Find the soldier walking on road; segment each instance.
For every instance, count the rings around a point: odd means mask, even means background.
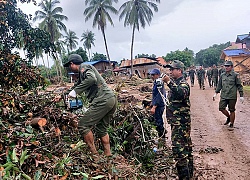
[[[200,89],[206,90],[205,89],[204,81],[205,79],[205,69],[204,71],[203,66],[200,66],[199,70],[197,72],[198,81]]]
[[[212,71],[211,73],[212,69],[210,66],[207,71],[206,76],[208,79],[209,86],[212,87],[213,86],[212,81],[212,75],[211,77]]]
[[[193,174],[193,162],[192,147],[192,143],[190,135],[191,129],[190,104],[189,95],[190,97],[190,88],[188,83],[184,80],[183,75],[184,64],[178,60],[174,60],[171,64],[167,65],[166,67],[170,68],[170,75],[172,79],[167,75],[163,76],[163,80],[167,85],[169,87],[170,91],[168,95],[169,103],[166,110],[166,115],[168,123],[171,125],[171,133],[172,149],[174,158],[176,162],[176,166],[178,174],[180,180],[188,180],[192,178]]]
[[[237,89],[239,92],[240,96],[240,100],[243,104],[244,100],[243,95],[243,87],[241,83],[241,81],[238,74],[233,71],[233,65],[232,61],[226,61],[224,65],[226,70],[227,71],[221,74],[217,88],[213,97],[214,100],[216,96],[216,94],[221,92],[219,105],[219,109],[227,118],[226,122],[223,124],[225,125],[229,124],[229,129],[233,128],[234,123],[235,119],[235,107],[237,100]],[[228,105],[228,108],[229,112],[225,109]]]
[[[219,75],[218,69],[214,63],[212,70],[211,69],[212,82],[213,80],[214,89],[216,89],[218,82],[218,73]]]
[[[196,72],[194,69],[194,66],[190,68],[192,69],[189,70],[189,75],[191,83],[191,87],[195,86],[194,85],[194,80]]]

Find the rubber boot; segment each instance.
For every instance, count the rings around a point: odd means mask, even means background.
[[[190,178],[190,174],[188,166],[176,166],[178,174],[179,180],[190,180],[191,176]]]
[[[103,146],[104,150],[104,154],[107,156],[113,156],[111,155],[110,144],[109,136],[107,133],[105,136],[101,137],[101,142]]]

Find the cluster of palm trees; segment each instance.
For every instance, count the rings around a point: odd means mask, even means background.
[[[122,4],[118,11],[113,5],[113,3],[117,3],[119,0],[85,0],[86,7],[83,14],[85,17],[85,22],[93,18],[93,28],[98,27],[99,30],[101,30],[103,36],[105,47],[108,60],[110,60],[105,32],[106,27],[108,22],[113,26],[114,26],[110,13],[117,15],[120,11],[119,20],[124,19],[124,26],[131,26],[132,28],[131,58],[131,67],[134,65],[132,64],[133,54],[133,45],[135,32],[136,28],[139,32],[140,27],[145,28],[146,24],[150,25],[153,15],[153,11],[156,12],[158,11],[158,7],[156,3],[160,3],[160,0],[128,0]],[[67,49],[67,53],[75,49],[78,43],[77,41],[78,39],[75,32],[67,29],[63,21],[69,19],[64,15],[62,14],[63,10],[62,7],[56,6],[61,2],[58,0],[43,0],[37,5],[42,9],[35,12],[34,21],[41,20],[38,27],[46,31],[50,34],[50,39],[51,43],[55,44],[57,53],[61,56],[66,53],[64,46],[66,45]],[[90,51],[93,45],[94,47],[95,36],[93,32],[89,30],[85,30],[82,35],[80,41],[83,41],[83,45],[86,51],[87,49],[89,58],[91,58],[91,53]],[[53,57],[56,64],[59,65],[59,59],[57,54],[53,56]],[[58,68],[58,73],[60,76],[60,68]],[[66,35],[61,34],[63,30]],[[131,73],[134,70],[131,68]],[[62,37],[65,40],[61,40]]]

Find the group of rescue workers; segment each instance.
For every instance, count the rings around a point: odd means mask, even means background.
[[[181,61],[175,60],[170,64],[166,65],[165,68],[169,68],[170,74],[166,74],[162,75],[159,69],[152,69],[149,73],[153,81],[152,99],[150,112],[154,116],[159,138],[164,137],[167,131],[164,128],[163,113],[166,109],[166,118],[171,127],[171,137],[173,156],[175,161],[179,179],[187,180],[192,178],[194,168],[192,150],[192,143],[190,134],[191,130],[190,103],[190,88],[189,84],[183,76],[184,72],[184,65]],[[80,55],[72,54],[68,57],[68,62],[64,64],[71,72],[78,73],[78,80],[70,90],[68,96],[74,98],[79,94],[84,93],[90,105],[87,111],[79,120],[78,127],[82,131],[84,139],[94,157],[98,159],[99,155],[95,146],[92,128],[95,127],[96,134],[101,140],[104,151],[104,155],[108,156],[112,156],[109,137],[107,129],[113,119],[112,117],[116,111],[117,105],[117,100],[115,94],[108,86],[105,81],[94,66],[84,64]],[[206,72],[201,65],[197,72],[193,67],[189,70],[189,75],[192,88],[194,85],[195,74],[197,74],[199,85],[201,89],[205,89],[204,82],[205,77],[208,77],[210,87],[215,87],[215,94],[213,98],[215,98],[217,94],[221,92],[221,99],[219,105],[219,109],[227,118],[225,124],[229,124],[232,129],[235,117],[235,106],[237,98],[237,89],[240,94],[240,100],[244,102],[243,93],[243,89],[238,74],[233,71],[233,63],[227,60],[224,65],[226,70],[219,76],[219,71],[215,65]],[[168,93],[166,98],[166,91],[164,85],[168,87]],[[56,96],[55,101],[58,102],[61,98]],[[225,110],[228,105],[229,111]]]

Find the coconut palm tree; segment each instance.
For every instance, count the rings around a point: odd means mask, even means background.
[[[63,37],[65,37],[65,41],[64,41],[66,44],[69,50],[71,50],[71,51],[77,47],[78,43],[78,41],[76,41],[80,38],[77,37],[75,32],[70,30],[67,32],[66,31],[66,36]]]
[[[60,31],[64,30],[66,33],[67,29],[65,25],[62,21],[64,20],[68,20],[67,16],[60,14],[63,10],[62,7],[55,6],[61,1],[57,0],[43,0],[43,1],[37,5],[43,10],[39,10],[35,12],[35,16],[33,19],[33,21],[42,20],[39,24],[39,28],[49,32],[51,39],[50,39],[52,43],[56,42],[61,36],[61,35]]]
[[[61,14],[63,10],[62,7],[55,6],[61,1],[57,0],[43,0],[42,2],[37,5],[42,9],[35,12],[35,16],[33,20],[33,21],[42,20],[39,24],[39,28],[44,30],[48,32],[50,35],[50,42],[54,44],[61,36],[61,32],[62,30],[66,32],[67,30],[66,26],[65,25],[62,21],[64,20],[68,20],[67,16]],[[58,65],[57,68],[57,73],[58,77],[61,77],[62,75],[60,65],[61,64],[59,61],[57,54],[55,54],[53,53],[52,55],[54,59],[56,65]]]
[[[93,22],[93,27],[99,26],[98,27],[98,29],[100,29],[102,33],[104,40],[107,55],[109,62],[110,60],[110,58],[108,50],[107,42],[105,34],[105,29],[107,25],[107,21],[110,22],[111,25],[114,26],[112,19],[109,13],[110,12],[116,14],[118,14],[118,12],[112,5],[113,2],[117,2],[119,0],[85,0],[85,5],[88,6],[84,11],[85,19],[85,21],[88,21],[92,16],[94,17]]]
[[[79,41],[83,41],[84,48],[85,47],[88,51],[89,57],[89,61],[91,59],[90,52],[92,45],[95,46],[94,42],[95,40],[94,36],[95,36],[93,32],[88,30],[84,31],[86,32],[83,32],[81,37],[83,38]]]
[[[158,7],[156,3],[160,3],[160,0],[128,0],[127,2],[123,3],[119,9],[120,12],[119,19],[120,20],[124,18],[124,26],[131,26],[132,28],[132,33],[131,52],[131,76],[133,73],[133,54],[134,38],[135,30],[136,28],[139,32],[140,27],[145,28],[146,24],[146,22],[149,26],[153,16],[153,11],[151,10],[154,10],[154,12],[158,12]]]

